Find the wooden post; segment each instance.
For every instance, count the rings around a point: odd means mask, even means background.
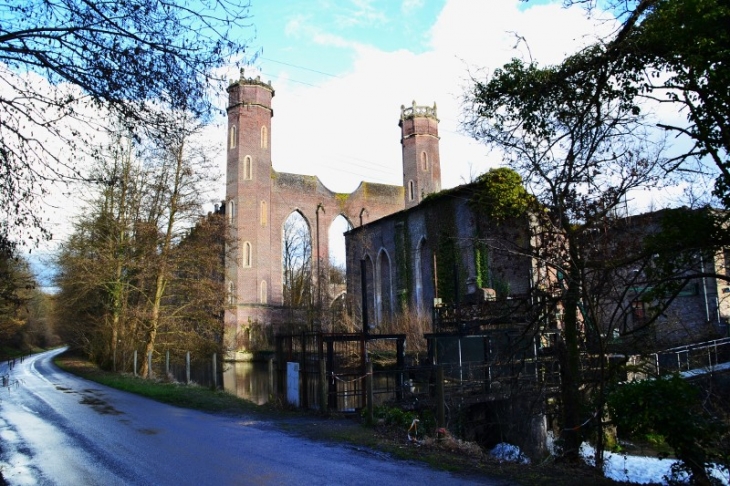
[[[445,427],[445,406],[444,402],[445,398],[444,393],[444,370],[442,365],[438,365],[436,371],[436,393],[437,415],[437,428]]]
[[[372,425],[374,422],[374,412],[373,407],[374,407],[373,384],[373,365],[371,361],[368,361],[366,366],[367,372],[366,377],[367,399],[367,418],[368,424]]]
[[[151,350],[148,354],[147,358],[148,372],[147,378],[150,379],[152,378],[152,354]]]
[[[137,374],[137,351],[135,348],[133,355],[133,369],[134,375],[136,378]]]
[[[328,412],[328,383],[326,369],[326,360],[322,359],[320,361],[320,411],[324,413]]]
[[[190,374],[191,370],[190,369],[190,351],[186,352],[186,384],[190,384],[191,383]]]
[[[166,377],[169,377],[170,375],[170,351],[168,350],[166,350],[165,369],[165,373]]]
[[[273,358],[268,358],[268,392],[269,396],[275,396],[276,392],[274,388],[274,373]]]

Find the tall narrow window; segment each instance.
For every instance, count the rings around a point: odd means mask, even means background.
[[[237,129],[235,125],[234,125],[230,127],[230,136],[229,147],[232,149],[236,147],[237,139]]]
[[[252,247],[250,242],[246,241],[243,245],[242,263],[243,267],[252,267]]]
[[[235,305],[236,300],[235,291],[235,287],[233,282],[229,282],[228,295],[228,301],[229,305]]]
[[[251,180],[252,178],[252,161],[251,157],[247,155],[244,159],[243,166],[243,179],[247,180]]]
[[[421,154],[421,166],[423,171],[428,171],[429,167],[428,160],[428,156],[427,154],[424,150]]]
[[[228,215],[229,221],[234,221],[236,209],[235,205],[235,201],[233,199],[229,201],[228,208]]]
[[[262,304],[266,304],[268,299],[267,292],[267,284],[265,280],[262,280],[260,284],[260,303]]]
[[[261,148],[265,149],[268,148],[268,131],[266,126],[262,126],[261,131]]]
[[[415,194],[415,189],[414,182],[415,181],[411,180],[408,183],[408,195],[409,201],[413,201]]]
[[[261,201],[261,210],[260,221],[262,226],[265,226],[267,223],[267,205],[265,201]]]

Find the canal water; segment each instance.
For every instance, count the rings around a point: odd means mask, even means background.
[[[262,406],[274,398],[277,390],[277,379],[275,365],[272,373],[269,372],[269,366],[267,362],[226,362],[223,368],[223,387],[228,392]],[[356,379],[338,379],[336,384],[337,392],[337,411],[353,411],[362,406],[365,380]],[[396,389],[395,374],[376,373],[374,377],[375,404],[379,405],[394,398]],[[311,408],[319,408],[319,378],[313,375],[308,382],[308,395]],[[404,393],[418,394],[427,390],[428,383],[420,384],[411,383],[404,389]]]
[[[276,374],[275,369],[270,378],[268,362],[229,362],[224,364],[223,377],[223,385],[225,390],[240,397],[260,405],[267,403],[275,393],[276,387]]]

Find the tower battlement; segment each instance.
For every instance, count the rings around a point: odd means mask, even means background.
[[[244,68],[240,68],[240,76],[238,80],[234,79],[229,80],[229,90],[234,86],[242,84],[249,85],[259,85],[267,88],[273,91],[273,89],[271,81],[265,82],[261,80],[260,75],[258,75],[254,78],[249,78],[245,77]]]
[[[401,121],[417,117],[426,117],[435,119],[438,123],[437,111],[437,107],[436,103],[431,107],[429,106],[417,105],[414,100],[411,107],[405,107],[405,105],[401,105]]]
[[[240,76],[238,80],[231,80],[227,89],[229,96],[229,108],[233,107],[240,104],[247,104],[258,105],[270,109],[271,105],[271,99],[275,94],[271,81],[267,82],[262,81],[260,77],[250,78],[245,77],[243,67],[240,71]]]

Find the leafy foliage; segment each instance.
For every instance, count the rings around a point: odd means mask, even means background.
[[[506,168],[491,169],[478,177],[475,184],[476,188],[475,193],[470,202],[477,212],[483,214],[496,221],[503,221],[509,218],[517,218],[523,216],[535,199],[524,188],[520,175],[512,169]]]

